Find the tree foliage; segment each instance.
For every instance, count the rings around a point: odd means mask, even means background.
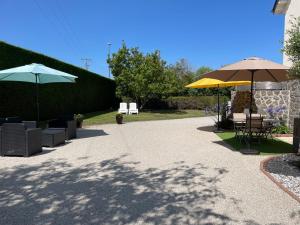
[[[195,74],[191,71],[190,66],[187,60],[185,59],[181,59],[173,65],[169,65],[167,69],[169,74],[171,74],[172,79],[173,83],[172,91],[175,96],[189,95],[191,89],[188,89],[184,87],[194,81],[195,81]]]
[[[195,74],[195,76],[197,79],[201,79],[201,76],[206,73],[211,72],[212,70],[211,68],[206,66],[201,66],[203,67],[198,68]]]
[[[126,101],[131,100],[138,102],[141,109],[149,100],[158,99],[164,99],[171,96],[191,96],[216,95],[217,93],[216,89],[191,89],[184,87],[187,85],[199,79],[202,74],[212,71],[212,69],[204,66],[195,71],[192,70],[191,67],[186,59],[181,59],[173,65],[167,65],[165,61],[161,59],[160,52],[156,51],[152,53],[143,54],[138,48],[128,48],[124,42],[122,46],[111,58],[107,59],[116,82],[116,95],[120,98]],[[223,94],[228,95],[228,89],[225,89]]]
[[[163,76],[165,69],[165,61],[162,60],[158,51],[144,55],[144,54],[140,52],[138,48],[128,48],[124,42],[123,45],[117,53],[113,54],[112,58],[108,60],[111,70],[116,82],[116,95],[121,98],[128,98],[138,102],[141,108],[146,104],[149,99],[154,98],[161,98],[166,90],[166,83],[165,76]]]
[[[292,28],[287,31],[288,38],[285,43],[285,46],[283,50],[288,57],[289,59],[292,63],[292,67],[290,69],[290,73],[289,71],[290,76],[300,78],[300,17],[296,18],[295,18],[291,21],[292,25],[291,27]]]

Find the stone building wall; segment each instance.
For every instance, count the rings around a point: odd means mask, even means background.
[[[284,106],[285,109],[277,116],[281,117],[285,121],[287,125],[290,124],[289,118],[290,102],[290,90],[258,90],[254,92],[254,96],[253,101],[255,105],[253,107],[253,113],[259,113],[265,116],[268,116],[267,109],[270,107],[280,107]],[[243,112],[243,108],[249,108],[250,97],[246,98],[245,96],[251,94],[247,91],[240,92],[232,91],[231,95],[232,107],[232,112]]]
[[[283,119],[288,126],[289,124],[289,119],[290,99],[290,91],[288,90],[258,90],[260,91],[255,91],[254,97],[255,99],[256,105],[258,109],[257,112],[265,116],[268,116],[267,110],[269,107],[278,108],[276,107],[281,107],[284,109],[276,116]]]
[[[253,110],[266,116],[267,114],[266,109],[271,106],[276,107],[280,106],[284,106],[287,108],[282,112],[282,116],[290,128],[293,130],[294,118],[300,118],[300,79],[290,80],[286,82],[282,82],[282,86],[284,90],[260,90],[254,91],[254,98],[255,106],[258,108]],[[241,111],[241,108],[244,108],[249,105],[250,98],[246,98],[242,92],[246,92],[247,91],[238,92],[237,96],[241,96],[236,99],[236,91],[232,91],[231,96],[232,105],[237,111],[232,110],[235,112]]]
[[[286,83],[287,88],[290,92],[290,103],[291,101],[289,112],[289,124],[291,128],[293,128],[294,118],[299,118],[300,116],[300,80],[291,80],[287,82]]]

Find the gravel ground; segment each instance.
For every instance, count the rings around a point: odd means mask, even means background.
[[[295,194],[299,197],[300,197],[300,156],[298,156],[294,154],[288,154],[286,155],[280,156],[270,160],[266,166],[267,171],[278,181],[289,190]]]
[[[65,145],[50,149],[45,149],[43,153],[29,158],[15,157],[0,157],[0,224],[24,224],[29,225],[66,224],[105,224],[109,225],[130,224],[168,224],[172,225],[191,224],[238,224],[249,225],[300,224],[300,208],[298,203],[278,187],[260,171],[260,163],[267,156],[246,156],[232,150],[211,131],[211,126],[214,122],[211,117],[162,121],[136,122],[120,125],[115,124],[94,126],[78,131],[78,138]]]

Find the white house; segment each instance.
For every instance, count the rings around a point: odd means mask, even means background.
[[[281,14],[285,15],[285,19],[284,36],[284,40],[285,42],[288,38],[288,34],[287,36],[286,31],[290,29],[291,25],[290,21],[294,18],[300,17],[300,0],[276,0],[273,7],[273,10],[272,10],[274,14]],[[283,64],[288,65],[286,66],[291,66],[291,62],[289,61],[287,56],[284,53],[283,58]]]

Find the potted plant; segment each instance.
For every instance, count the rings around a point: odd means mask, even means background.
[[[122,124],[123,122],[123,114],[119,113],[117,113],[116,116],[116,120],[117,124]]]
[[[77,128],[82,128],[82,124],[84,117],[82,114],[76,114],[74,118],[75,118],[76,122]]]

